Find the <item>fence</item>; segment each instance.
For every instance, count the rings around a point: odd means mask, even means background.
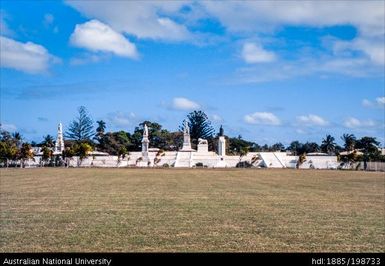
[[[369,171],[381,171],[385,172],[385,162],[367,162],[367,165],[366,170]],[[352,165],[352,169],[360,170],[364,170],[364,166],[365,164],[362,160],[361,162],[357,162]]]

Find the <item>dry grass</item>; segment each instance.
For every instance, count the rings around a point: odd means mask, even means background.
[[[385,180],[384,173],[341,171],[271,170],[236,170],[132,169],[1,169],[0,189],[1,211],[0,252],[45,252],[49,251],[68,252],[88,252],[173,251],[231,251],[272,252],[380,252],[384,251],[385,220],[384,199]]]

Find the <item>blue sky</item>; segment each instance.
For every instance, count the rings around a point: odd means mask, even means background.
[[[132,132],[135,126],[144,120],[156,121],[169,130],[177,130],[188,113],[196,109],[205,110],[217,130],[222,123],[227,135],[234,136],[240,135],[259,144],[282,142],[286,145],[293,140],[320,142],[327,133],[335,136],[338,142],[342,133],[352,133],[359,137],[367,135],[374,136],[384,144],[384,31],[384,1],[229,1],[223,2],[167,1],[5,1],[1,0],[1,77],[1,122],[4,129],[21,132],[26,140],[41,141],[43,134],[56,135],[55,129],[60,120],[66,127],[77,114],[77,107],[85,105],[93,119],[106,121],[108,130],[124,130]]]

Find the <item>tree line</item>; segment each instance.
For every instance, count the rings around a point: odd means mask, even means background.
[[[130,151],[140,151],[144,125],[148,125],[149,133],[150,147],[155,147],[165,151],[176,151],[182,146],[184,121],[186,120],[190,130],[192,148],[196,149],[199,138],[207,139],[210,150],[216,151],[217,147],[218,135],[204,111],[194,111],[188,114],[185,120],[181,122],[180,131],[171,132],[158,123],[150,121],[144,121],[137,126],[132,133],[124,131],[106,132],[106,122],[102,120],[96,121],[96,128],[93,120],[85,107],[78,107],[78,115],[69,125],[64,135],[65,139],[65,149],[61,155],[53,156],[53,149],[55,145],[54,137],[50,135],[45,135],[40,143],[33,142],[29,143],[23,140],[22,136],[17,132],[11,133],[2,129],[0,133],[0,162],[2,166],[9,166],[10,162],[19,162],[22,168],[25,161],[34,158],[32,147],[39,147],[42,153],[41,158],[42,165],[61,165],[69,158],[78,155],[82,161],[92,151],[100,151],[123,158],[128,155]],[[226,136],[226,154],[231,155],[238,155],[242,156],[250,152],[265,152],[288,151],[295,155],[304,157],[308,153],[324,153],[330,155],[337,155],[342,162],[349,163],[356,161],[385,161],[379,150],[380,143],[373,137],[366,136],[358,139],[352,134],[343,134],[340,138],[344,146],[339,146],[332,135],[326,135],[319,144],[315,142],[302,143],[298,141],[293,141],[286,147],[281,143],[276,143],[272,145],[260,145],[254,142],[243,139],[242,136],[232,137]],[[347,154],[340,153],[347,150]]]

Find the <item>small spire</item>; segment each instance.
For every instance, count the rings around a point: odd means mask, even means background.
[[[221,124],[219,131],[219,136],[224,136],[224,131],[222,126]]]

